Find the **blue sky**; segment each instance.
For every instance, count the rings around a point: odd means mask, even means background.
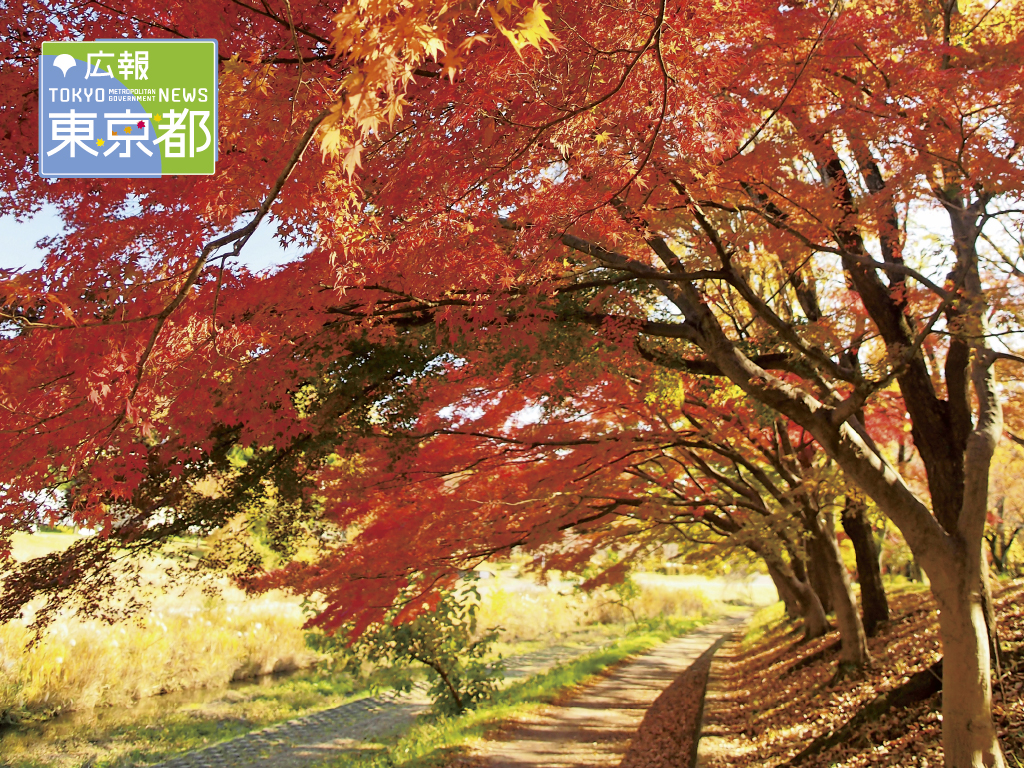
[[[17,269],[38,267],[41,263],[43,253],[35,245],[40,239],[62,232],[62,223],[53,206],[46,206],[30,220],[19,222],[12,216],[0,216],[0,268]],[[264,221],[242,252],[241,261],[253,271],[260,271],[295,260],[302,255],[302,251],[296,248],[284,249],[273,239],[273,223]]]

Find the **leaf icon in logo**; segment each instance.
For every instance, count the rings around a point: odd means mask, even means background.
[[[64,76],[66,76],[67,71],[75,66],[76,66],[76,60],[70,55],[65,53],[57,56],[54,61],[53,64],[61,70]]]

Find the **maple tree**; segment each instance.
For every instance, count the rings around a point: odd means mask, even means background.
[[[549,338],[570,332],[578,347],[615,342],[607,366],[636,355],[664,370],[728,380],[751,401],[798,426],[899,529],[932,582],[945,652],[961,662],[945,671],[943,733],[947,766],[1004,765],[992,723],[982,547],[991,456],[1003,430],[1001,375],[1015,376],[1020,290],[1022,44],[1019,3],[971,4],[919,0],[834,4],[632,2],[621,7],[568,4],[397,2],[249,4],[242,0],[169,6],[136,1],[125,4],[25,2],[3,9],[2,177],[5,211],[27,216],[44,201],[58,206],[68,233],[50,240],[44,267],[4,278],[0,527],[7,534],[57,507],[102,537],[7,578],[5,616],[36,592],[93,594],[115,552],[158,544],[171,534],[230,524],[242,496],[284,529],[292,521],[314,534],[321,518],[353,527],[344,559],[295,585],[316,591],[358,574],[400,515],[348,504],[334,489],[359,471],[358,436],[417,417],[416,402],[391,394],[451,361],[426,349],[510,351],[510,368],[552,353]],[[219,173],[209,178],[44,181],[36,176],[35,64],[41,40],[126,35],[218,38],[223,56]],[[425,530],[389,555],[407,566],[395,579],[362,580],[333,611],[380,615],[413,577],[442,586],[458,561],[478,506],[453,491],[444,502],[463,523],[430,533],[450,545],[446,570],[419,572]],[[282,238],[306,245],[308,256],[267,278],[224,267],[270,213]],[[899,402],[924,471],[928,493],[916,493],[888,449],[894,440],[869,414],[886,398]],[[529,530],[559,536],[557,508]],[[192,482],[215,474],[225,487],[205,496]],[[230,460],[237,446],[253,448],[253,460],[234,468]],[[494,528],[492,548],[516,532]],[[257,563],[238,552],[244,576]]]
[[[380,591],[358,590],[370,605],[387,604],[392,586],[423,572],[451,579],[457,566],[468,567],[517,547],[535,551],[541,570],[588,572],[599,553],[612,549],[622,554],[607,571],[589,574],[588,588],[614,580],[670,541],[695,541],[692,528],[706,527],[729,548],[744,547],[763,558],[775,582],[800,605],[809,638],[829,630],[824,610],[807,577],[807,562],[817,556],[843,632],[843,662],[857,666],[867,660],[864,632],[833,531],[824,523],[837,492],[830,463],[814,460],[813,440],[800,429],[792,440],[782,422],[763,424],[745,407],[740,391],[673,376],[667,390],[652,367],[641,360],[624,379],[608,374],[599,349],[582,364],[565,361],[556,372],[536,373],[528,378],[478,371],[467,362],[416,382],[419,416],[413,424],[389,420],[387,428],[352,445],[359,458],[357,470],[346,464],[331,475],[334,524],[351,531],[370,519],[374,523],[359,533],[359,566],[354,566],[350,547],[310,564],[296,564],[264,582],[264,586],[303,583],[312,578],[333,597],[317,621],[333,627],[356,621],[368,611],[342,573],[371,577]],[[567,531],[572,544],[550,548]]]

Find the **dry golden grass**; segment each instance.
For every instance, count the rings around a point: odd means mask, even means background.
[[[41,531],[32,534],[22,532],[14,533],[12,537],[12,554],[15,560],[23,561],[65,549],[80,537],[72,533],[57,531]]]
[[[249,601],[227,598],[204,598],[198,592],[176,597],[165,596],[154,603],[152,610],[133,621],[112,626],[68,616],[50,626],[39,644],[30,645],[31,633],[22,623],[0,626],[0,718],[8,719],[99,706],[123,704],[139,698],[177,690],[223,685],[230,681],[266,673],[309,666],[317,658],[306,647],[298,603],[273,596]]]
[[[221,583],[221,597],[210,598],[195,588],[174,594],[162,588],[160,563],[155,561],[148,567],[152,608],[132,621],[112,625],[67,615],[52,624],[38,643],[30,644],[32,634],[23,621],[0,625],[0,719],[50,715],[67,710],[122,704],[144,697],[180,690],[223,685],[233,680],[308,666],[317,658],[306,646],[299,601],[273,594],[254,600]],[[20,561],[66,548],[80,537],[68,531],[14,535],[13,556]]]
[[[567,590],[557,591],[538,589],[510,589],[510,583],[500,583],[481,589],[484,597],[478,616],[480,627],[500,626],[503,631],[500,639],[509,643],[549,640],[568,635],[584,627],[596,625],[619,625],[659,618],[698,618],[716,613],[713,603],[700,590],[682,589],[659,585],[639,585],[637,596],[624,602],[613,590],[600,590],[590,594]]]
[[[674,617],[701,618],[715,613],[712,602],[699,590],[680,589],[668,586],[648,584],[639,584],[636,597],[631,600],[623,601],[613,592],[599,592],[592,599],[587,615],[591,622],[605,624],[615,624],[654,619]]]

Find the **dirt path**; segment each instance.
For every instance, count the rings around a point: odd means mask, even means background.
[[[647,710],[662,691],[721,637],[738,629],[748,617],[744,614],[730,617],[670,641],[651,652],[622,666],[562,705],[554,705],[505,729],[500,739],[479,744],[468,757],[458,762],[459,768],[593,768],[618,765]]]

